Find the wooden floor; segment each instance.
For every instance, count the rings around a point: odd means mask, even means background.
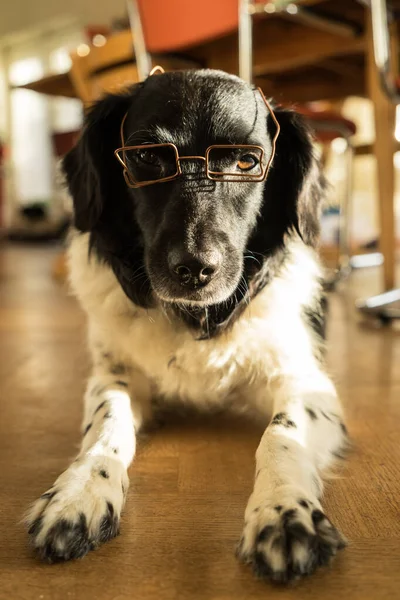
[[[241,532],[243,513],[252,485],[253,457],[261,432],[258,426],[229,418],[186,420],[167,425],[144,438],[131,473],[131,487],[119,537],[78,562],[50,566],[38,563],[32,555],[20,519],[27,504],[49,487],[78,447],[82,392],[89,367],[85,351],[84,319],[75,302],[49,275],[56,248],[36,246],[1,246],[0,251],[0,371],[1,392],[0,419],[0,600],[66,599],[161,600],[309,599],[379,600],[400,598],[400,333],[394,329],[383,329],[360,322],[353,307],[354,298],[380,290],[376,272],[365,270],[353,274],[349,284],[331,296],[329,365],[347,407],[349,426],[356,447],[338,478],[331,481],[327,489],[325,504],[329,516],[350,540],[350,546],[326,569],[288,589],[253,579],[250,569],[235,562],[234,547]]]

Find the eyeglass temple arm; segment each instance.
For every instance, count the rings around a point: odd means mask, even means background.
[[[276,127],[275,134],[272,141],[272,148],[271,155],[268,162],[266,170],[266,175],[270,166],[275,155],[276,149],[276,144],[278,137],[280,133],[280,125],[276,117],[272,108],[266,98],[261,88],[257,86],[257,88],[266,107],[269,112],[274,123]]]

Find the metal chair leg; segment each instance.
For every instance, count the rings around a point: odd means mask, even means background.
[[[142,81],[147,78],[151,70],[152,66],[151,58],[146,49],[143,30],[141,22],[140,15],[136,0],[126,0],[126,4],[130,26],[132,34],[134,53],[138,72],[139,80]]]
[[[343,200],[340,209],[339,234],[339,259],[333,285],[344,279],[350,274],[351,270],[350,242],[351,204],[353,189],[353,170],[354,148],[349,136],[345,135],[344,138],[346,142],[345,158],[346,162],[346,186]]]
[[[339,227],[338,254],[337,265],[331,274],[326,277],[325,285],[326,289],[333,290],[337,284],[349,275],[351,271],[350,238],[351,204],[353,189],[353,171],[354,149],[351,139],[352,132],[345,127],[337,123],[333,124],[329,122],[321,121],[315,124],[315,130],[323,132],[335,132],[335,134],[346,142],[346,148],[344,153],[346,173],[346,184],[344,194],[340,204]]]
[[[384,323],[389,323],[391,320],[400,318],[400,289],[396,289],[362,300],[356,301],[356,307],[364,314],[378,318]]]
[[[394,79],[391,66],[392,56],[389,31],[388,4],[385,0],[370,0],[371,13],[372,35],[373,41],[375,65],[380,78],[380,84],[389,99],[395,104],[399,105],[400,101],[400,96],[399,91]],[[395,289],[363,300],[359,300],[356,304],[357,308],[364,314],[378,318],[383,322],[390,322],[391,320],[400,318],[400,289]]]
[[[252,84],[253,70],[252,66],[253,60],[252,28],[253,0],[239,0],[239,76],[248,83]]]
[[[337,269],[334,276],[328,284],[329,288],[334,288],[336,284],[344,279],[350,274],[352,270],[376,266],[380,266],[383,262],[383,255],[379,252],[375,252],[356,255],[351,255],[350,246],[351,205],[353,189],[353,176],[354,148],[350,137],[345,133],[342,139],[345,139],[347,145],[345,153],[346,157],[346,188],[343,202],[340,209],[339,238],[339,257]]]

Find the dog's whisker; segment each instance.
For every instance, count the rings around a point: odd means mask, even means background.
[[[208,339],[210,335],[209,326],[208,313],[208,309],[206,306],[205,311],[205,321],[206,327],[207,335]]]
[[[163,301],[161,301],[160,306],[163,313],[169,323],[171,324],[171,321],[167,304]]]
[[[264,259],[265,257],[262,253],[246,248],[245,251],[246,252],[250,255],[257,255]]]
[[[144,286],[148,281],[147,277],[145,277],[142,283],[140,288],[140,292],[141,292]],[[152,292],[151,288],[147,291],[146,296],[146,300],[148,300],[151,296]]]
[[[259,260],[253,256],[249,255],[244,255],[244,259],[249,259],[253,260],[259,264],[261,267],[261,264]]]
[[[145,265],[140,265],[140,266],[136,268],[130,276],[132,279],[132,281],[134,277],[138,272],[143,271],[145,275]]]
[[[132,284],[137,283],[143,279],[147,279],[147,277],[146,273],[140,273],[135,276],[136,277],[130,278],[128,280],[130,284]]]

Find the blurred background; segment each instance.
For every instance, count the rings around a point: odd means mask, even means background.
[[[203,1],[199,3],[182,0],[144,0],[127,3],[123,0],[73,0],[67,3],[56,0],[16,0],[2,5],[0,23],[0,132],[1,154],[1,227],[6,234],[21,237],[53,236],[62,231],[68,216],[68,205],[58,175],[58,158],[70,147],[82,124],[83,107],[107,91],[136,81],[146,73],[146,65],[159,63],[168,68],[209,66],[239,73],[238,26],[238,0]],[[368,81],[368,43],[366,33],[367,3],[354,0],[306,0],[297,3],[273,0],[266,2],[242,2],[243,10],[252,12],[253,80],[278,101],[296,105],[313,117],[312,112],[328,111],[330,134],[316,136],[319,142],[324,141],[323,158],[333,189],[323,220],[323,245],[332,249],[339,240],[339,206],[352,177],[351,205],[347,216],[351,248],[356,252],[366,247],[375,248],[380,235],[376,163],[372,148],[374,137],[373,91]],[[355,150],[355,160],[350,168],[344,157],[346,126]],[[397,185],[394,201],[397,224],[399,219],[399,195]],[[400,166],[400,154],[397,150],[394,155],[396,182]],[[334,123],[334,113],[348,120]]]
[[[323,217],[322,240],[327,257],[334,257],[342,225],[342,252],[346,243],[352,253],[378,248],[381,231],[379,213],[377,165],[374,154],[374,103],[379,92],[371,81],[372,57],[368,31],[369,2],[362,0],[303,0],[298,3],[278,0],[268,2],[228,0],[194,2],[182,0],[105,0],[39,1],[16,0],[2,5],[0,23],[0,129],[1,159],[0,226],[4,235],[22,239],[56,237],[62,234],[70,217],[68,203],[59,174],[59,159],[71,146],[82,124],[83,109],[105,91],[116,90],[145,76],[152,65],[159,63],[166,69],[208,66],[238,73],[262,86],[265,93],[306,113],[314,125],[329,180],[333,186]],[[398,229],[400,193],[394,186],[392,228]],[[400,165],[400,152],[393,146],[395,168],[391,176],[397,182]],[[349,141],[355,160],[346,155]],[[394,13],[390,12],[389,22],[395,22]],[[245,66],[251,60],[251,74]],[[340,224],[340,205],[344,224]],[[388,281],[386,287],[392,287],[393,281]]]
[[[71,53],[84,57],[92,44],[102,44],[112,32],[128,25],[125,16],[126,8],[123,0],[94,2],[74,0],[70,3],[58,1],[41,0],[33,2],[26,0],[4,4],[0,10],[0,137],[2,148],[1,183],[1,224],[6,233],[25,238],[58,236],[66,222],[68,210],[58,176],[58,158],[72,145],[74,137],[81,127],[83,114],[81,97],[70,81]],[[38,91],[31,91],[20,87],[35,81],[39,82]]]
[[[400,497],[399,480],[400,358],[399,327],[400,290],[396,289],[397,252],[400,232],[400,119],[395,119],[400,98],[398,31],[400,0],[3,0],[0,4],[0,328],[1,468],[0,507],[2,598],[101,599],[118,598],[218,600],[273,597],[335,599],[342,593],[353,600],[399,598]],[[105,92],[119,90],[146,77],[155,64],[167,70],[206,67],[224,69],[262,87],[266,96],[303,113],[315,130],[315,146],[331,186],[322,217],[322,256],[325,263],[329,304],[327,362],[345,406],[354,449],[341,477],[328,486],[325,500],[327,512],[352,543],[329,571],[303,582],[301,590],[267,589],[232,557],[254,471],[253,457],[261,432],[242,421],[225,425],[216,418],[159,430],[150,444],[144,443],[131,470],[132,485],[121,536],[83,561],[50,570],[34,561],[22,527],[16,525],[28,505],[59,475],[80,441],[81,401],[90,368],[85,347],[85,320],[75,299],[66,294],[65,234],[71,221],[71,207],[60,174],[60,161],[79,135],[85,109]]]

